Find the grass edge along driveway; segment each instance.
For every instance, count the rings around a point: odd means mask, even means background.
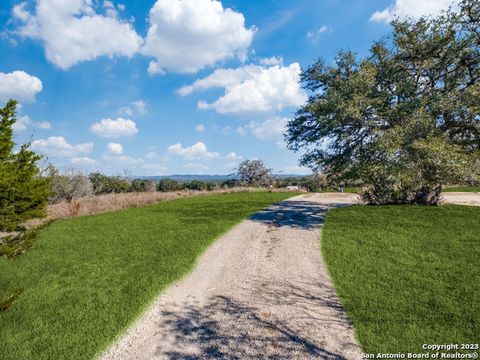
[[[16,360],[31,359],[90,359],[99,354],[139,316],[163,289],[189,272],[197,259],[215,239],[251,214],[271,204],[296,195],[292,193],[255,192],[192,197],[134,209],[57,221],[41,231],[32,249],[14,260],[0,258],[0,300],[18,290],[20,295],[8,310],[0,312],[0,358]]]
[[[382,206],[377,207],[355,206],[329,210],[322,236],[322,252],[336,289],[354,327],[356,336],[365,353],[423,353],[422,344],[477,343],[480,338],[480,208],[471,206],[445,205],[436,207],[406,206]]]

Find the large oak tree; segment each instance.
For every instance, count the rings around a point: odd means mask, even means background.
[[[392,36],[372,44],[370,57],[359,59],[351,52],[339,52],[334,66],[328,66],[320,59],[302,73],[302,82],[310,94],[308,101],[288,124],[286,139],[291,149],[304,151],[301,163],[316,170],[325,171],[344,180],[360,179],[366,184],[363,199],[372,204],[400,203],[438,204],[442,185],[456,183],[473,183],[479,181],[480,161],[480,2],[476,0],[463,0],[456,11],[450,10],[435,18],[428,17],[394,21]]]

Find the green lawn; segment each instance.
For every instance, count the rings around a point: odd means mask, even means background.
[[[0,359],[30,359],[89,359],[102,350],[141,313],[162,289],[191,270],[195,260],[217,237],[252,213],[270,204],[295,195],[291,193],[265,193],[256,192],[192,197],[124,211],[58,221],[41,230],[33,246],[27,253],[12,260],[0,257],[0,301],[17,292],[18,297],[7,310],[0,311]]]
[[[480,192],[480,187],[468,186],[451,186],[449,187],[445,187],[441,190],[444,192]]]
[[[322,239],[322,251],[336,288],[354,326],[357,337],[364,351],[370,353],[422,352],[421,344],[466,343],[478,343],[480,334],[480,207],[446,205],[441,207],[396,206],[369,207],[359,206],[335,209],[328,212]]]

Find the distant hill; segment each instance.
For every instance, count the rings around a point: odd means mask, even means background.
[[[187,182],[191,181],[196,180],[207,182],[216,182],[220,183],[226,180],[230,179],[234,179],[237,177],[234,175],[177,175],[173,175],[157,176],[145,176],[131,177],[136,178],[153,180],[157,182],[162,179],[167,178],[180,182]],[[286,178],[287,177],[301,177],[305,175],[287,174],[274,174],[274,177]]]

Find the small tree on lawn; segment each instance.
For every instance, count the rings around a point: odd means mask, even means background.
[[[16,121],[16,102],[11,100],[2,108],[0,108],[0,231],[10,231],[15,230],[18,225],[25,220],[45,215],[45,208],[50,192],[49,178],[40,177],[41,173],[38,163],[42,157],[29,149],[29,143],[21,145],[18,151],[14,152],[15,144],[13,140],[13,126]]]
[[[369,58],[359,59],[350,52],[339,52],[335,66],[327,66],[320,59],[302,73],[302,82],[310,94],[308,102],[297,112],[296,117],[289,122],[286,137],[289,147],[294,150],[307,149],[301,161],[315,170],[323,170],[347,181],[361,179],[367,186],[362,198],[369,204],[399,203],[438,204],[442,185],[450,183],[473,183],[479,180],[480,172],[480,2],[476,0],[465,0],[460,3],[457,13],[450,10],[438,17],[393,22],[393,33],[390,39],[374,43]]]
[[[271,184],[273,180],[272,177],[272,170],[268,168],[264,165],[263,161],[258,159],[251,160],[246,160],[239,164],[237,171],[237,175],[240,180],[245,183],[249,185],[256,186],[266,186]]]

